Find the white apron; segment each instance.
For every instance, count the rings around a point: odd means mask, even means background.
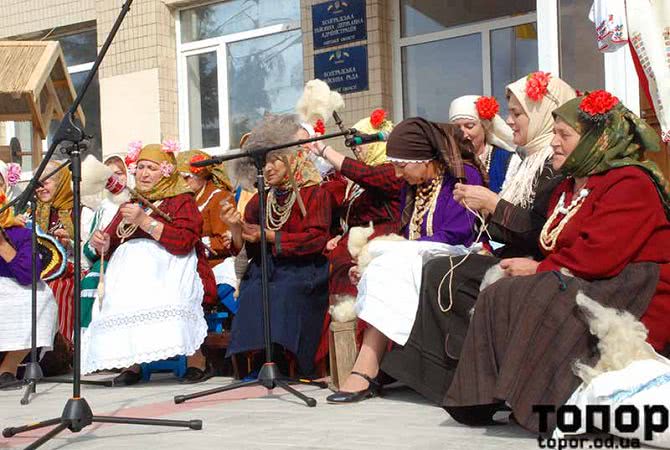
[[[191,355],[200,347],[207,334],[207,327],[202,306],[204,289],[197,270],[197,259],[195,249],[183,257],[171,254],[155,241],[147,239],[133,239],[119,246],[113,254],[106,272],[105,291],[101,309],[95,304],[91,323],[82,336],[82,373],[89,373],[103,369],[124,368],[135,364],[160,360],[179,355]]]

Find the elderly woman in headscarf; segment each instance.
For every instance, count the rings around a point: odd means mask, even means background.
[[[18,366],[28,353],[31,345],[32,250],[31,233],[14,215],[10,207],[0,215],[0,306],[4,312],[0,316],[0,351],[5,353],[0,362],[0,388],[16,383],[16,373]],[[57,306],[51,290],[44,282],[39,281],[37,287],[37,347],[51,347],[57,328]],[[0,189],[0,207],[4,206],[8,199],[4,193],[4,189]],[[42,271],[42,260],[38,258],[37,265],[38,272]]]
[[[475,215],[453,199],[453,188],[458,181],[475,185],[485,183],[486,175],[478,158],[474,155],[472,143],[467,139],[456,125],[434,123],[421,118],[412,118],[399,123],[390,135],[387,145],[387,158],[393,165],[397,176],[404,180],[401,195],[401,234],[411,241],[421,241],[430,248],[445,244],[449,246],[470,246],[476,239]],[[369,325],[365,331],[361,349],[351,374],[336,393],[326,399],[332,403],[348,403],[357,402],[376,395],[380,386],[375,379],[389,339],[402,343],[408,321],[413,315],[419,298],[406,298],[406,289],[398,289],[412,283],[413,271],[408,268],[409,259],[398,253],[390,253],[376,258],[365,271],[358,287],[356,310],[358,317]],[[405,276],[400,273],[400,264]],[[416,252],[413,245],[409,250]]]
[[[572,370],[575,359],[587,364],[597,361],[587,321],[577,313],[576,294],[581,291],[602,306],[627,311],[641,320],[648,330],[647,341],[660,353],[670,342],[670,221],[670,186],[654,163],[644,159],[644,151],[660,151],[659,138],[653,129],[606,91],[597,91],[573,100],[554,110],[553,167],[567,178],[553,191],[548,211],[549,217],[541,231],[540,242],[545,258],[540,262],[515,258],[502,261],[501,266],[509,277],[498,281],[480,294],[463,347],[463,352],[452,383],[443,404],[449,413],[460,422],[474,425],[491,423],[493,414],[499,409],[511,409],[517,422],[528,430],[539,432],[539,415],[531,411],[534,404],[562,406],[581,382]],[[545,431],[551,433],[556,423],[556,415],[550,413]]]
[[[206,167],[194,167],[190,163],[200,161],[212,158],[208,153],[198,150],[180,151],[177,157],[177,169],[186,182],[195,194],[196,203],[203,217],[203,227],[202,240],[207,250],[210,265],[214,267],[223,261],[226,257],[231,256],[231,239],[228,227],[222,220],[220,216],[221,205],[225,202],[235,205],[233,189],[223,164]]]
[[[299,372],[310,376],[314,370],[314,359],[328,302],[328,262],[323,253],[329,234],[332,207],[330,194],[320,186],[321,177],[303,148],[272,151],[266,156],[265,173],[268,189],[262,193],[267,199],[266,216],[259,225],[259,193],[255,194],[246,206],[243,220],[232,205],[223,206],[222,213],[232,232],[234,249],[239,250],[243,244],[251,261],[241,282],[239,294],[239,308],[233,320],[231,341],[227,351],[227,356],[264,348],[260,247],[260,226],[265,227],[269,249],[269,275],[271,342],[280,346],[295,356]],[[253,130],[243,149],[250,151],[295,140],[301,128],[295,115],[268,115]]]
[[[40,186],[36,190],[37,202],[34,220],[41,229],[59,240],[71,256],[73,247],[72,240],[74,232],[72,215],[73,203],[72,180],[71,171],[67,168],[61,169],[51,177],[45,178],[60,166],[63,162],[54,160],[47,163]],[[63,275],[48,283],[52,290],[58,304],[59,332],[68,344],[71,345],[74,326],[73,304],[74,298],[74,268],[72,263],[68,262],[66,271]]]
[[[487,270],[499,262],[499,257],[531,256],[537,259],[542,258],[537,239],[546,218],[546,212],[551,192],[562,178],[551,166],[552,111],[575,96],[573,89],[560,79],[541,73],[534,73],[507,86],[509,114],[507,121],[513,131],[514,144],[518,146],[517,153],[524,157],[515,173],[509,172],[501,193],[497,194],[481,186],[457,185],[453,194],[457,200],[488,215],[487,231],[495,242],[490,243],[496,257],[479,254],[470,254],[463,258],[453,257],[437,257],[427,262],[423,268],[420,301],[407,342],[401,347],[393,349],[384,359],[382,370],[410,387],[437,404],[441,403],[452,379],[470,319],[470,312],[476,301]]]
[[[495,193],[499,193],[509,170],[514,171],[520,162],[520,157],[513,158],[515,147],[513,143],[512,130],[497,113],[499,109],[499,105],[494,97],[489,97],[473,95],[460,96],[452,101],[449,110],[449,122],[459,126],[466,138],[472,141],[475,152],[482,162],[489,178],[489,189]]]
[[[82,337],[82,373],[89,373],[99,370],[117,368],[124,369],[114,382],[128,385],[137,383],[141,377],[139,364],[181,355],[189,355],[189,367],[204,373],[205,367],[192,362],[194,355],[206,337],[207,329],[202,304],[216,302],[216,285],[201,242],[202,219],[191,190],[177,171],[173,148],[167,145],[151,144],[143,147],[139,153],[135,176],[136,191],[163,214],[158,213],[140,201],[123,204],[105,231],[96,230],[91,239],[91,245],[101,257],[109,260],[101,305]]]

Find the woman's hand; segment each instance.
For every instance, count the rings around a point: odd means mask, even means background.
[[[231,248],[232,240],[232,232],[228,231],[222,235],[222,243],[225,249],[229,250]]]
[[[18,222],[23,226],[25,227],[28,220],[28,216],[25,214],[20,214],[15,217]]]
[[[350,268],[348,273],[350,282],[355,286],[357,286],[360,281],[361,277],[361,274],[358,266],[357,265]]]
[[[100,230],[96,230],[92,235],[89,241],[89,245],[96,250],[97,254],[108,253],[110,246],[110,235]]]
[[[243,240],[251,243],[255,243],[260,241],[260,225],[242,223],[242,236]]]
[[[537,272],[537,268],[539,264],[539,262],[526,258],[510,258],[508,259],[504,259],[500,262],[500,266],[505,272],[506,276],[520,276],[533,275]]]
[[[342,238],[341,234],[329,240],[326,245],[326,250],[330,252],[334,250],[335,249]]]
[[[71,239],[68,232],[65,229],[61,228],[54,231],[53,234],[64,246],[69,246]]]
[[[319,141],[303,144],[303,148],[307,149],[309,152],[317,156],[323,156],[323,153],[326,147],[326,145]]]
[[[148,216],[141,207],[137,204],[130,203],[128,204],[124,204],[120,209],[121,214],[126,223],[139,226],[143,224],[148,217]]]
[[[223,222],[231,229],[240,229],[242,222],[242,218],[240,213],[233,204],[227,201],[220,202],[221,208],[220,217]]]
[[[461,204],[475,210],[483,211],[490,214],[494,212],[499,200],[499,196],[483,186],[462,184],[463,183],[456,183],[453,193],[454,199]]]

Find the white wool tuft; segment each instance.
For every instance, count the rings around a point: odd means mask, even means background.
[[[369,237],[374,233],[374,228],[371,221],[368,227],[352,227],[349,231],[349,236],[347,245],[349,252],[355,261],[363,248],[367,244]]]
[[[336,322],[348,322],[356,319],[357,317],[355,309],[355,299],[353,296],[341,295],[334,295],[335,303],[329,307],[329,312],[333,321]]]
[[[81,168],[82,177],[81,186],[81,193],[82,197],[94,197],[100,195],[101,192],[105,190],[105,186],[108,180],[113,174],[113,170],[97,159],[92,155],[88,155],[82,163]]]
[[[332,116],[333,111],[341,111],[344,107],[344,101],[341,95],[335,91],[331,91],[327,83],[318,79],[308,81],[302,95],[297,104],[296,109],[302,120],[311,124],[315,123],[318,119],[328,122]]]
[[[501,268],[500,264],[496,264],[488,269],[485,274],[483,279],[480,285],[480,292],[500,279],[505,277],[505,271]]]
[[[577,295],[576,302],[585,314],[591,333],[599,339],[597,346],[600,354],[600,358],[595,366],[591,367],[579,361],[574,363],[573,368],[575,374],[587,384],[598,375],[605,372],[619,370],[628,366],[632,361],[651,359],[656,359],[656,352],[646,341],[648,331],[644,325],[628,312],[606,307],[593,300],[580,291]]]

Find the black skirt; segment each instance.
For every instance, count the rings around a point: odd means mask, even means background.
[[[271,342],[280,345],[295,355],[301,374],[311,374],[314,370],[314,358],[320,339],[324,318],[328,305],[328,261],[323,255],[311,258],[269,258],[269,292],[271,335]],[[261,276],[260,264],[257,257],[251,262],[247,272],[241,283],[239,299],[239,309],[233,320],[230,344],[227,351],[227,356],[247,351],[264,349],[264,339]]]
[[[438,289],[442,280],[451,268],[449,257],[434,258],[424,265],[420,298],[415,322],[405,347],[398,347],[386,354],[382,362],[381,369],[397,380],[402,382],[436,404],[441,405],[453,378],[467,330],[470,318],[470,311],[473,307],[479,294],[479,288],[487,270],[499,262],[498,258],[473,254],[468,256],[465,262],[454,270],[452,283],[453,301],[447,313],[441,311],[449,306],[449,279],[442,283],[441,300],[442,308],[438,304]],[[461,257],[452,259],[454,265],[461,261]]]

